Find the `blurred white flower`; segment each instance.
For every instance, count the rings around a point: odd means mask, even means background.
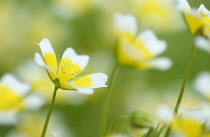
[[[210,135],[208,132],[202,132],[209,129],[210,111],[209,107],[207,108],[202,108],[187,110],[183,110],[180,116],[176,118],[174,124],[173,129],[177,135],[177,137],[182,135],[184,137],[209,137]]]
[[[195,45],[199,48],[203,50],[208,52],[209,54],[210,52],[210,43],[209,38],[198,36],[195,38]]]
[[[55,13],[61,16],[62,17],[68,18],[71,17],[78,17],[89,12],[95,8],[100,6],[101,5],[102,5],[103,0],[53,0],[54,4],[55,7],[57,12]]]
[[[165,57],[161,57],[157,58],[156,56],[160,55],[162,53],[166,50],[166,42],[157,38],[152,30],[146,30],[142,32],[137,36],[136,37],[137,29],[137,23],[135,17],[131,15],[123,15],[119,13],[118,12],[115,16],[114,25],[114,29],[116,34],[117,42],[117,57],[119,61],[120,64],[125,65],[136,67],[136,68],[141,69],[156,68],[160,70],[166,70],[170,68],[172,64],[170,59]]]
[[[194,88],[201,93],[207,98],[210,99],[210,72],[203,72],[199,74],[194,83]]]
[[[31,87],[27,84],[25,84],[16,79],[12,74],[4,74],[6,75],[2,76],[0,83],[0,92],[1,90],[0,98],[1,102],[0,103],[0,124],[14,124],[17,120],[17,115],[19,111],[23,110],[26,106],[26,102],[22,101],[24,100],[24,96],[29,92],[30,88]]]
[[[170,120],[173,120],[173,110],[170,106],[162,104],[160,105],[159,105],[156,111],[156,114],[158,118],[164,122],[168,123],[172,121]]]
[[[138,17],[139,25],[141,29],[150,28],[156,30],[154,31],[163,32],[174,32],[182,29],[184,25],[182,24],[184,24],[179,13],[178,13],[176,8],[175,7],[176,0],[132,0],[132,8],[134,11],[136,16]]]
[[[209,106],[207,107],[203,108],[205,107],[195,109],[185,110],[187,109],[183,110],[182,109],[181,117],[187,117],[187,118],[196,120],[202,123],[208,124],[209,126],[210,122],[210,110]]]

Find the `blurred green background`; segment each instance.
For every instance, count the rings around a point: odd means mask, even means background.
[[[115,61],[114,56],[115,40],[113,32],[113,18],[115,12],[121,12],[125,14],[133,14],[137,17],[139,25],[139,32],[149,28],[153,29],[159,38],[167,42],[167,50],[160,56],[166,56],[172,59],[173,63],[172,68],[166,71],[152,70],[138,70],[131,68],[124,67],[118,76],[113,95],[109,120],[110,121],[116,116],[123,113],[129,113],[137,109],[142,110],[149,113],[155,117],[155,110],[159,104],[167,104],[174,107],[185,71],[186,65],[193,43],[193,39],[188,31],[179,11],[175,9],[176,1],[170,0],[154,0],[167,4],[160,7],[144,9],[138,4],[138,0],[48,0],[0,0],[0,75],[10,72],[17,76],[24,82],[26,82],[23,75],[18,74],[18,69],[23,69],[26,62],[34,57],[34,52],[40,52],[39,47],[33,42],[40,42],[42,38],[48,38],[51,42],[56,53],[61,55],[67,47],[73,47],[79,54],[90,55],[90,61],[86,69],[87,73],[102,72],[110,75],[114,66]],[[95,89],[94,95],[86,95],[76,94],[82,98],[77,97],[75,102],[74,97],[65,100],[63,103],[56,103],[56,107],[53,111],[53,116],[58,115],[59,122],[53,126],[59,132],[60,127],[65,126],[62,130],[66,130],[69,137],[95,137],[98,135],[100,116],[104,99],[107,92],[107,88]],[[194,80],[200,72],[210,70],[210,65],[209,63],[210,57],[208,53],[197,49],[195,54],[194,59],[182,105],[184,108],[194,108],[204,101],[202,96],[195,92],[193,85]],[[34,112],[27,111],[23,112],[22,121],[26,121],[26,114],[41,114],[44,119],[49,106],[46,104],[41,109]],[[0,137],[3,137],[11,131],[20,128],[21,124],[14,126],[0,126]],[[202,2],[210,10],[210,2],[207,0],[189,0],[190,5],[197,8]],[[24,69],[27,75],[33,75],[34,68]],[[33,121],[29,126],[34,129]],[[159,10],[161,15],[158,18]],[[66,92],[76,92],[74,91],[63,91]],[[24,133],[24,128],[20,129]],[[38,67],[35,69],[44,69]],[[70,99],[74,100],[73,104]],[[164,9],[164,6],[169,7]]]

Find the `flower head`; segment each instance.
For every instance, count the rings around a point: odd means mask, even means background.
[[[93,92],[93,88],[106,87],[105,82],[106,84],[107,78],[108,78],[106,74],[100,73],[96,73],[84,76],[81,75],[83,75],[83,71],[87,65],[87,64],[89,60],[89,56],[85,55],[77,55],[73,48],[67,48],[64,52],[60,61],[58,62],[57,58],[49,40],[45,38],[39,43],[37,43],[40,47],[42,52],[42,56],[38,53],[35,54],[35,61],[36,61],[38,65],[45,67],[48,73],[50,78],[57,87],[57,88],[66,89],[77,89],[79,92],[88,94],[92,94]]]
[[[131,15],[123,15],[119,13],[118,12],[115,16],[114,28],[116,33],[117,43],[117,51],[119,63],[125,65],[132,66],[141,69],[152,68],[156,68],[161,70],[165,70],[169,68],[171,65],[171,61],[167,58],[154,58],[157,56],[162,53],[166,50],[166,42],[162,40],[157,39],[157,38],[152,30],[146,30],[141,33],[136,37],[137,27],[137,23],[135,18]]]
[[[13,75],[9,74],[5,74],[1,79],[0,84],[0,92],[1,90],[0,99],[1,99],[0,104],[0,124],[12,124],[16,122],[17,120],[17,112],[18,112],[25,108],[27,105],[23,100],[23,96],[27,94],[30,88],[30,86],[26,84],[24,84],[18,81]]]
[[[178,0],[179,4],[178,3],[177,8],[181,10],[185,19],[186,23],[187,24],[190,31],[193,36],[198,35],[205,36],[205,37],[210,34],[210,13],[208,9],[207,10],[203,4],[202,3],[198,9],[192,9],[187,1],[188,0]]]
[[[183,111],[181,115],[175,119],[174,123],[174,127],[173,128],[176,133],[180,136],[182,135],[184,137],[209,137],[210,135],[208,132],[204,132],[202,131],[206,131],[210,130],[208,128],[209,122],[210,110],[205,108],[197,108],[199,109],[195,109],[187,110]]]
[[[22,64],[18,67],[17,72],[20,78],[31,85],[31,92],[34,94],[40,94],[46,102],[47,103],[51,101],[51,95],[53,92],[53,88],[55,87],[51,86],[54,84],[50,81],[49,82],[49,77],[44,69],[39,69],[39,67],[35,62],[34,60],[30,59],[29,60]],[[88,97],[89,96],[85,94],[81,94],[77,92],[66,92],[65,90],[59,89],[58,90],[59,94],[57,94],[56,99],[56,103],[60,104],[69,102],[68,103],[76,105],[84,103],[84,101],[86,101]],[[31,75],[31,72],[33,72],[33,75]],[[28,71],[29,70],[31,71]]]

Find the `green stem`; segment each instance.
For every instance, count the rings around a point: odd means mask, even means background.
[[[56,95],[58,88],[55,86],[52,99],[48,113],[46,118],[44,126],[42,132],[41,137],[45,137],[46,130],[48,125],[49,121],[51,115],[55,100],[56,96]]]
[[[184,78],[181,89],[179,95],[176,105],[174,109],[174,117],[176,117],[181,103],[183,96],[185,87],[187,80],[191,67],[193,58],[195,51],[195,46],[192,46],[191,53],[188,61],[188,65],[186,70]],[[173,124],[173,121],[171,125],[169,125],[169,126],[164,137],[169,137],[169,136],[171,132],[171,128]]]
[[[112,73],[110,80],[108,92],[106,97],[105,100],[103,108],[102,113],[100,124],[100,128],[99,135],[102,136],[105,134],[107,122],[108,114],[110,107],[111,100],[113,92],[113,87],[118,73],[120,68],[120,65],[118,64],[117,63]]]
[[[120,115],[115,118],[111,123],[108,129],[108,134],[111,134],[112,131],[115,123],[119,120],[123,118],[126,118],[124,119],[128,118],[128,115],[127,115],[123,114],[125,115]]]

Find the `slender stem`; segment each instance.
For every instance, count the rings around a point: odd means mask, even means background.
[[[112,131],[114,126],[117,121],[123,118],[127,119],[128,117],[129,116],[124,114],[122,115],[117,116],[115,119],[114,118],[110,125],[108,129],[108,134],[111,134]]]
[[[108,92],[106,97],[105,100],[102,112],[100,124],[100,128],[99,135],[102,136],[105,134],[107,124],[107,120],[110,107],[111,100],[113,92],[113,87],[118,73],[120,68],[120,65],[118,64],[117,63],[112,73],[110,80]]]
[[[181,103],[184,92],[185,87],[187,80],[191,67],[193,58],[195,51],[195,46],[192,46],[191,52],[188,62],[188,66],[187,66],[184,78],[181,89],[179,95],[176,105],[174,109],[174,117],[176,117]],[[171,130],[171,128],[173,124],[173,121],[172,124],[170,124],[166,132],[165,137],[169,137]]]
[[[46,130],[48,125],[49,121],[51,115],[55,100],[57,91],[58,88],[55,86],[52,99],[49,110],[48,111],[48,112],[45,122],[42,132],[41,137],[45,137]]]

